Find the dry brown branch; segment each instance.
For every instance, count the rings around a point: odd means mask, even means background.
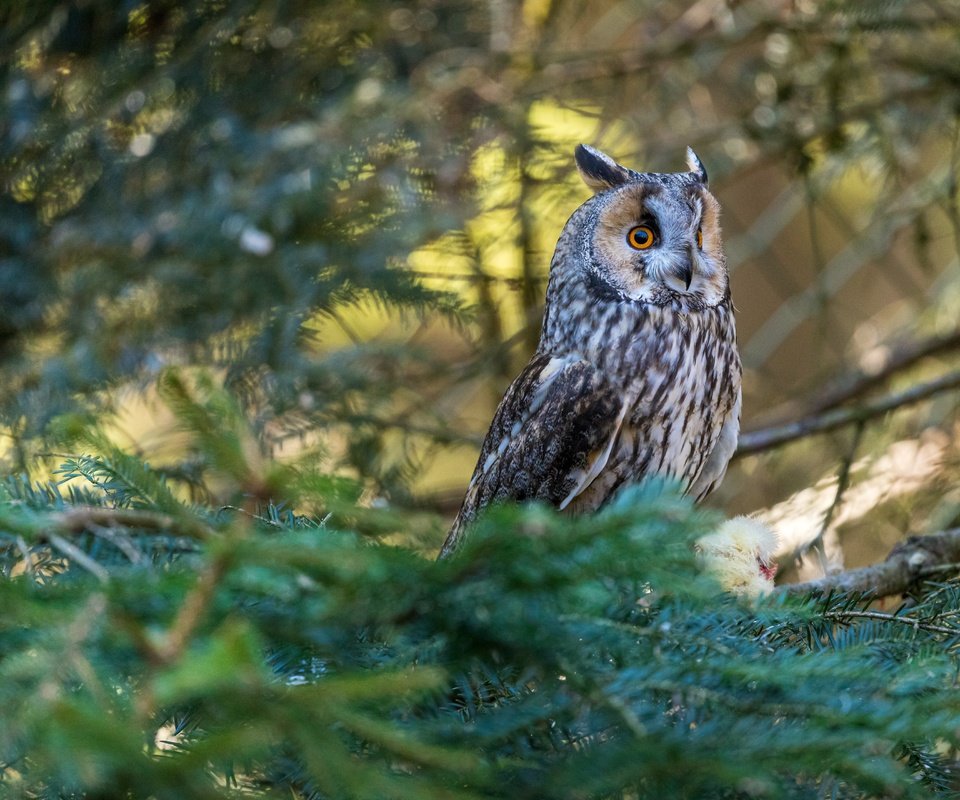
[[[883,562],[867,567],[843,572],[808,582],[784,585],[778,588],[777,592],[794,595],[805,595],[812,592],[823,594],[831,592],[857,593],[868,592],[879,598],[903,593],[922,579],[936,575],[944,575],[946,566],[954,567],[945,572],[960,573],[960,528],[954,528],[930,535],[912,537],[897,545]]]
[[[172,663],[178,659],[192,639],[210,607],[215,592],[231,561],[231,554],[226,551],[221,551],[210,562],[198,576],[196,584],[186,596],[161,645],[156,648],[155,655],[163,663]]]
[[[46,537],[50,544],[70,559],[95,576],[100,582],[105,583],[109,578],[109,572],[92,558],[60,535],[50,532]]]
[[[920,341],[911,341],[898,344],[889,351],[879,368],[870,372],[860,371],[845,374],[830,385],[811,402],[807,413],[821,413],[844,404],[867,393],[898,373],[909,369],[924,359],[960,348],[960,328],[949,333]]]
[[[878,365],[870,371],[858,370],[843,373],[832,380],[818,392],[804,401],[785,404],[783,408],[804,409],[799,414],[795,413],[789,416],[808,416],[825,412],[864,396],[899,373],[909,370],[924,359],[960,349],[960,327],[948,333],[918,341],[913,340],[894,343]],[[783,419],[788,417],[787,413],[775,412],[770,417]]]
[[[859,422],[864,422],[893,410],[908,406],[926,399],[939,393],[960,387],[960,369],[900,392],[892,393],[855,407],[834,409],[802,418],[785,424],[773,426],[742,434],[734,458],[772,449],[804,437],[834,430]]]
[[[953,628],[934,624],[906,615],[892,614],[878,611],[864,610],[849,610],[847,611],[835,611],[824,612],[822,616],[828,619],[837,619],[843,621],[854,619],[867,619],[904,624],[919,630],[945,634],[955,637],[960,636],[960,628]]]
[[[130,509],[115,509],[90,506],[76,506],[62,512],[50,515],[47,519],[47,529],[60,533],[76,534],[97,528],[126,528],[168,531],[177,535],[204,540],[214,534],[214,529],[196,519],[149,511]]]
[[[33,572],[33,560],[29,546],[36,544],[48,544],[103,581],[107,579],[107,571],[69,541],[69,537],[90,533],[109,541],[135,563],[143,557],[133,542],[126,538],[129,532],[139,530],[150,530],[189,540],[207,541],[218,536],[216,530],[199,519],[186,514],[182,516],[135,509],[115,509],[90,506],[77,506],[35,517],[24,517],[17,514],[5,515],[2,521],[5,529],[15,534],[15,544],[23,557],[24,569]]]

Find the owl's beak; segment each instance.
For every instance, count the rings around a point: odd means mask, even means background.
[[[684,284],[686,290],[688,290],[692,281],[693,273],[692,265],[688,262],[686,262],[675,268],[674,273]]]

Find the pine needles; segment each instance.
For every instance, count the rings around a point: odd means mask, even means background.
[[[438,563],[332,524],[280,512],[276,505],[225,514],[179,504],[160,476],[107,455],[72,459],[60,475],[86,481],[103,496],[98,506],[73,506],[58,491],[9,482],[0,525],[3,617],[0,621],[1,787],[20,796],[216,797],[283,792],[302,798],[461,797],[563,798],[956,796],[952,773],[960,705],[955,688],[958,663],[953,621],[960,611],[960,589],[945,583],[901,615],[872,611],[865,597],[776,598],[752,607],[723,594],[697,569],[690,543],[716,522],[660,486],[643,486],[600,515],[570,520],[538,507],[493,509],[457,558]],[[244,436],[240,409],[180,393],[178,415],[201,453],[214,441],[207,433],[212,408],[229,415],[224,427]],[[238,497],[251,472],[231,461]],[[225,445],[220,441],[207,457],[216,464]],[[286,487],[274,478],[278,502]]]

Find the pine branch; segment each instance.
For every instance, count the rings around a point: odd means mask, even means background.
[[[180,657],[189,644],[212,604],[215,593],[232,560],[231,551],[221,550],[198,576],[196,584],[186,596],[161,645],[156,648],[154,655],[162,663],[172,664]]]
[[[0,514],[4,528],[15,535],[14,542],[20,551],[27,569],[33,571],[29,544],[46,543],[65,555],[102,581],[108,578],[107,570],[69,541],[69,537],[89,533],[107,540],[125,554],[131,562],[136,563],[143,557],[134,544],[124,538],[124,532],[130,530],[149,530],[173,536],[208,542],[217,537],[216,531],[198,518],[187,514],[175,515],[135,509],[88,506],[74,506],[61,511],[27,516],[17,513]]]
[[[211,527],[194,518],[140,510],[89,506],[78,506],[52,515],[47,518],[47,529],[69,534],[77,534],[96,528],[125,528],[144,529],[173,532],[177,535],[203,540],[209,539],[215,532]]]
[[[49,531],[46,536],[50,544],[66,556],[71,559],[93,575],[102,583],[106,583],[109,578],[109,572],[94,559],[90,557],[79,548],[62,537]]]
[[[960,628],[953,628],[929,623],[911,616],[894,614],[876,611],[851,609],[844,611],[824,611],[821,616],[828,619],[850,620],[856,618],[901,623],[919,630],[924,630],[930,632],[941,633],[956,637],[960,635]]]
[[[825,595],[831,592],[854,593],[868,592],[873,596],[879,598],[903,593],[924,578],[943,573],[960,573],[960,528],[955,528],[924,536],[911,537],[895,547],[884,561],[868,567],[846,571],[812,581],[786,585],[778,588],[778,592],[791,595],[806,595],[812,593]]]
[[[776,448],[805,437],[838,429],[851,424],[865,422],[894,410],[914,404],[946,391],[960,387],[960,369],[900,392],[894,392],[856,407],[834,409],[802,418],[789,423],[769,427],[746,433],[741,436],[735,458]]]

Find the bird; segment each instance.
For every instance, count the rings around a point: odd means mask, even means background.
[[[459,549],[479,511],[495,502],[539,500],[571,514],[598,510],[623,487],[655,476],[670,480],[699,502],[721,482],[738,440],[742,369],[736,341],[734,310],[719,221],[720,205],[708,188],[707,170],[693,150],[687,147],[687,172],[646,174],[626,167],[595,147],[580,143],[574,150],[575,166],[593,195],[575,210],[563,227],[550,264],[540,339],[535,353],[507,390],[494,415],[460,509],[438,556],[449,557]]]
[[[747,516],[739,516],[725,521],[714,531],[698,539],[695,545],[703,570],[712,576],[725,592],[750,598],[758,598],[772,593],[778,566],[775,556],[778,545],[778,538],[775,532],[761,520]]]

